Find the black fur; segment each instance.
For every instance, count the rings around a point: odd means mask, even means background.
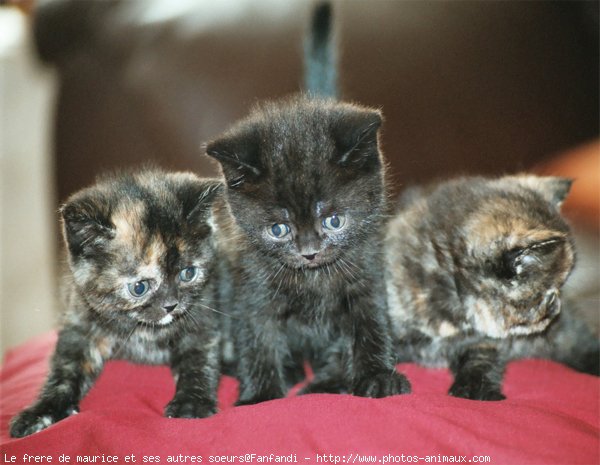
[[[385,292],[382,276],[381,243],[386,206],[382,160],[377,147],[377,128],[381,121],[378,112],[352,105],[299,97],[285,102],[263,104],[247,119],[222,138],[208,145],[207,152],[221,162],[227,182],[227,207],[223,206],[219,218],[219,229],[233,269],[233,302],[221,304],[233,308],[232,331],[238,363],[237,368],[241,384],[240,405],[283,397],[289,385],[298,380],[298,369],[305,358],[315,365],[316,378],[304,392],[351,392],[357,395],[379,397],[409,391],[408,381],[394,370],[385,311]],[[286,224],[291,228],[287,238],[281,240],[270,236],[269,229],[275,224]],[[335,215],[344,219],[345,224],[338,233],[326,230],[322,223]]]
[[[387,320],[381,244],[387,205],[384,179],[385,165],[379,150],[378,131],[383,119],[377,110],[318,97],[336,95],[329,77],[334,76],[329,5],[317,7],[307,51],[306,75],[313,77],[307,95],[257,106],[251,115],[218,139],[208,144],[206,153],[219,161],[226,180],[226,204],[221,206],[218,221],[222,246],[229,258],[234,294],[221,305],[233,309],[234,317],[228,321],[234,351],[228,359],[237,362],[237,374],[240,380],[240,404],[250,404],[284,396],[289,386],[303,377],[302,362],[309,359],[315,372],[315,379],[303,392],[350,392],[359,396],[379,397],[408,392],[410,387],[406,378],[395,371]]]

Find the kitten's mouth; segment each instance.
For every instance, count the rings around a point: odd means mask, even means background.
[[[321,262],[318,263],[314,262],[309,262],[311,263],[303,264],[299,267],[301,268],[304,269],[317,269],[325,266],[329,263]]]
[[[295,267],[299,270],[316,270],[314,271],[328,267],[330,265],[334,264],[335,260],[333,259],[329,259],[331,260],[326,260],[312,261],[307,263],[305,262],[298,265]]]
[[[328,266],[333,264],[336,260],[335,256],[332,256],[332,254],[325,251],[309,255],[300,255],[295,257],[292,264],[293,267],[299,270],[317,270]]]
[[[168,313],[155,317],[150,317],[147,314],[146,317],[138,312],[134,312],[131,316],[140,324],[146,326],[165,327],[171,325],[175,321],[179,319],[184,313],[180,311],[177,311]]]

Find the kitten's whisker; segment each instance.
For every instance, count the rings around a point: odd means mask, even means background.
[[[281,267],[275,271],[272,272],[268,274],[264,280],[262,281],[262,285],[266,285],[268,282],[269,281],[273,281],[275,278],[283,268],[286,265],[281,265]]]
[[[200,302],[196,302],[196,303],[204,308],[208,309],[216,313],[233,318],[236,318],[232,315],[213,308]]]
[[[338,264],[338,268],[340,271],[341,275],[345,278],[347,282],[351,283],[354,279],[352,274],[349,270],[345,264],[345,262],[341,258],[335,262]]]
[[[349,259],[341,259],[348,265],[358,272],[362,271],[361,270],[360,267],[359,267],[355,264]]]
[[[191,322],[194,327],[200,330],[202,329],[202,325],[196,319],[190,311],[187,311],[181,315],[186,322]]]
[[[365,281],[361,278],[362,274],[360,268],[348,259],[346,260],[342,259],[347,266],[352,267],[353,267],[356,274],[352,273],[355,279],[355,282],[359,284],[363,289],[367,289],[367,285]]]
[[[348,279],[347,277],[341,268],[339,263],[337,262],[339,261],[334,261],[336,262],[332,262],[332,266],[333,264],[335,274],[339,274],[343,279],[347,281]]]
[[[284,281],[286,277],[286,274],[287,270],[285,270],[279,282],[275,292],[273,296],[273,300],[275,300]],[[273,278],[273,280],[279,275],[279,271],[283,270],[285,269],[285,265],[281,265],[280,269]]]
[[[281,271],[286,270],[285,269],[285,264],[282,264],[273,277],[272,280],[276,280],[275,279],[279,274]],[[285,271],[284,271],[284,275],[285,273]]]
[[[340,263],[340,266],[343,267],[350,277],[351,277],[355,280],[357,279],[355,275],[352,272],[350,267],[346,261],[342,258],[339,259]]]

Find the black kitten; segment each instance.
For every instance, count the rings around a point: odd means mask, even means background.
[[[348,392],[362,396],[379,397],[408,392],[410,388],[407,379],[395,371],[386,319],[381,247],[386,203],[383,160],[378,147],[378,131],[382,121],[380,113],[372,109],[314,96],[333,91],[330,83],[320,84],[313,73],[307,72],[313,79],[308,95],[257,106],[250,116],[207,146],[207,153],[219,161],[226,180],[226,202],[218,221],[232,268],[234,290],[232,336],[238,359],[237,374],[241,383],[239,404],[248,404],[283,397],[288,387],[303,377],[302,364],[306,358],[314,365],[315,379],[303,392]],[[317,8],[314,21],[312,48],[330,50],[330,13],[328,4]],[[332,64],[329,54],[317,51],[312,55]]]
[[[561,314],[561,289],[574,265],[574,253],[572,237],[568,226],[561,216],[559,209],[570,188],[571,181],[560,178],[547,178],[522,175],[496,179],[464,178],[442,183],[429,191],[413,189],[404,196],[402,209],[389,224],[386,238],[387,288],[390,314],[401,360],[440,366],[449,365],[456,377],[449,394],[472,399],[489,400],[503,399],[501,383],[506,360],[521,356],[547,355],[588,371],[598,371],[598,341],[567,313]]]
[[[213,300],[213,266],[215,254],[211,224],[211,205],[223,186],[216,180],[202,180],[191,174],[182,173],[168,174],[157,171],[146,171],[135,175],[119,175],[106,179],[73,195],[62,208],[64,238],[67,245],[71,275],[67,278],[68,297],[49,376],[37,401],[13,419],[10,426],[10,434],[14,437],[26,436],[41,430],[77,411],[79,402],[93,384],[108,359],[122,359],[151,364],[169,364],[177,380],[176,394],[165,409],[165,415],[172,417],[206,417],[216,412],[216,390],[219,372],[219,341],[218,318],[204,302]]]

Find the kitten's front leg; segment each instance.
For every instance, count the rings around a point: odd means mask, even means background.
[[[346,349],[352,345],[352,341],[346,336],[342,336],[334,343],[329,343],[327,347],[318,350],[310,361],[311,366],[314,373],[314,379],[298,392],[298,395],[318,393],[348,393],[350,389],[348,382],[348,375],[352,363],[350,359],[351,353]]]
[[[176,418],[202,418],[210,416],[217,412],[217,390],[220,372],[219,356],[220,336],[215,332],[212,337],[196,334],[186,334],[176,342],[172,355],[171,368],[176,380],[176,390],[174,398],[165,406],[165,416]]]
[[[475,400],[501,400],[506,398],[501,391],[501,385],[505,366],[505,362],[501,357],[498,349],[493,342],[484,341],[459,347],[450,356],[450,367],[455,377],[454,381],[448,393],[453,396]]]
[[[352,393],[358,396],[379,398],[399,394],[409,393],[412,389],[406,377],[395,370],[391,349],[391,337],[388,324],[383,311],[374,303],[374,299],[369,296],[362,295],[356,298],[349,306],[353,320],[352,327],[354,339],[353,348],[353,382]]]
[[[103,353],[110,350],[104,343],[100,344],[91,340],[81,328],[66,327],[59,334],[57,344],[52,358],[50,372],[38,398],[35,403],[15,416],[10,422],[10,436],[15,437],[24,437],[42,430],[55,423],[77,412],[79,403],[81,399],[89,389],[102,369],[105,359]]]
[[[286,349],[285,342],[276,323],[269,320],[259,322],[248,319],[242,326],[236,337],[236,344],[240,355],[238,363],[238,372],[240,383],[240,395],[236,405],[248,405],[284,397],[286,392],[285,385],[285,377],[281,355]]]

